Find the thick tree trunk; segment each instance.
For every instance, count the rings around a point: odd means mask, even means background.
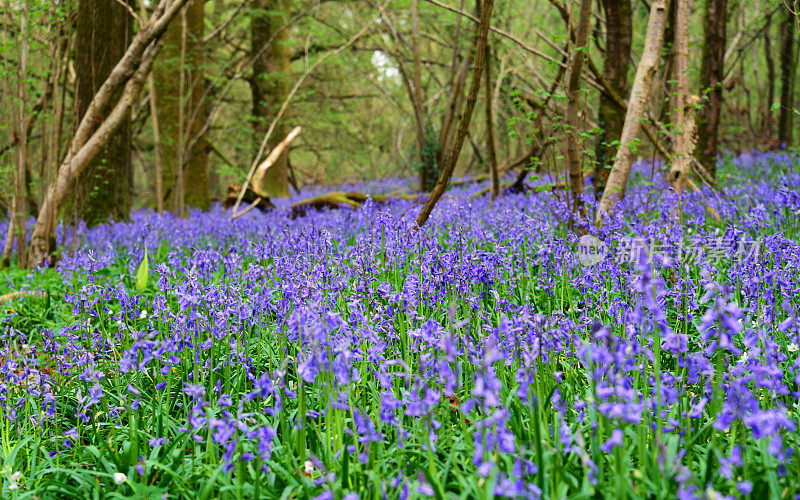
[[[288,45],[289,33],[285,26],[289,18],[290,0],[255,0],[254,5],[256,9],[251,20],[251,50],[254,57],[253,72],[251,87],[256,150],[267,130],[270,123],[290,89],[291,57]],[[259,187],[261,191],[273,197],[288,196],[288,152],[286,150],[265,175]],[[289,121],[284,117],[278,123],[268,143],[270,149],[279,143],[289,132]]]
[[[695,130],[694,118],[689,108],[695,101],[689,97],[688,80],[688,31],[689,15],[688,0],[675,0],[674,56],[673,79],[675,81],[673,102],[672,121],[675,130],[673,141],[674,153],[669,175],[670,186],[679,194],[682,192],[684,183],[689,175],[691,162],[691,147]]]
[[[75,61],[76,82],[75,103],[76,124],[84,116],[95,94],[125,53],[132,36],[132,19],[127,9],[116,0],[79,0],[77,12],[77,41]],[[119,219],[127,217],[130,210],[132,196],[131,136],[129,118],[125,118],[98,156],[78,178],[74,191],[76,215],[92,225],[106,221],[109,217]],[[108,110],[100,110],[99,122],[105,118]]]
[[[712,177],[715,176],[718,145],[718,131],[723,97],[724,61],[726,40],[727,0],[706,0],[705,15],[704,23],[706,36],[703,48],[701,76],[701,88],[705,96],[704,109],[699,113],[698,122],[698,141],[695,156]]]
[[[625,96],[628,92],[628,76],[632,41],[631,0],[602,0],[606,23],[606,54],[603,71],[605,80],[619,96]],[[595,154],[596,166],[593,181],[595,197],[599,199],[602,195],[617,152],[617,141],[619,141],[625,118],[625,110],[618,106],[606,92],[601,92],[598,114],[598,123],[600,134]]]
[[[208,114],[204,98],[205,73],[203,69],[205,58],[202,42],[204,31],[204,3],[200,0],[191,0],[187,5],[180,19],[172,23],[165,34],[163,50],[153,71],[157,100],[157,117],[161,141],[160,149],[162,164],[161,180],[162,202],[165,208],[180,213],[184,206],[205,209],[210,205],[208,158],[206,141],[203,137],[197,138],[201,132]],[[184,194],[181,200],[176,199],[180,193]],[[183,164],[183,170],[179,172],[179,164]],[[192,142],[191,150],[186,150]],[[182,182],[178,185],[179,177]]]
[[[786,11],[786,19],[782,26],[782,33],[780,61],[781,69],[781,85],[780,108],[778,127],[778,140],[785,147],[792,146],[792,126],[794,111],[794,83],[796,68],[795,61],[797,52],[795,39],[796,19],[793,13]]]
[[[579,115],[581,86],[581,75],[589,40],[592,4],[592,0],[581,0],[575,43],[572,54],[567,85],[567,104],[565,121],[567,126],[567,133],[566,156],[568,167],[568,174],[572,203],[573,212],[582,217],[586,216],[582,198],[583,188],[582,150],[581,144]],[[575,221],[571,218],[571,224]]]
[[[624,197],[626,185],[635,153],[637,138],[641,128],[641,121],[644,116],[650,93],[651,86],[659,66],[667,16],[666,0],[652,0],[644,48],[637,70],[633,86],[630,94],[627,112],[621,136],[619,150],[598,208],[595,221],[598,225],[602,224],[604,215],[612,212],[617,202]]]

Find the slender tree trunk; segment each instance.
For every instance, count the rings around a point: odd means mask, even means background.
[[[27,97],[26,88],[29,35],[28,28],[29,22],[27,5],[24,1],[20,19],[20,38],[18,46],[17,76],[15,101],[13,105],[13,125],[19,141],[16,151],[16,173],[14,183],[14,194],[12,220],[9,225],[14,228],[14,238],[16,242],[18,267],[26,267],[26,235],[27,203],[26,191],[29,185],[27,176],[28,168],[28,133],[26,129]]]
[[[648,103],[651,86],[659,66],[667,16],[666,0],[652,0],[644,48],[638,67],[629,99],[624,126],[621,134],[620,147],[597,211],[596,224],[601,225],[605,214],[611,214],[617,202],[624,197],[626,185],[634,157],[642,120]]]
[[[772,128],[772,124],[769,115],[769,108],[773,105],[775,97],[775,70],[771,44],[771,34],[772,14],[768,12],[765,19],[764,42],[765,63],[767,70],[767,101],[765,104],[766,111],[765,116],[765,129],[771,132]]]
[[[762,136],[762,144],[766,145],[770,148],[774,147],[775,120],[772,113],[772,107],[775,102],[776,75],[772,44],[772,13],[768,11],[765,17],[764,42],[764,53],[767,72],[767,98],[766,102],[762,102],[761,110],[762,120],[760,132]]]
[[[255,58],[251,86],[255,139],[255,144],[258,145],[266,132],[270,122],[277,112],[290,89],[291,57],[288,45],[289,41],[289,30],[284,26],[288,23],[291,0],[255,0],[253,5],[256,9],[251,20],[251,50]],[[268,171],[261,182],[261,190],[268,195],[277,197],[288,196],[288,149]],[[289,123],[285,117],[280,120],[273,133],[268,144],[271,150],[289,133]],[[266,50],[262,50],[268,42],[270,45]]]
[[[125,53],[132,36],[132,21],[128,10],[116,0],[79,0],[77,14],[77,42],[75,62],[76,82],[75,103],[76,123],[84,116],[95,94]],[[76,215],[92,225],[106,221],[110,217],[118,220],[127,217],[131,208],[132,192],[131,135],[129,118],[125,118],[115,133],[103,148],[101,153],[80,176],[76,183]],[[104,119],[107,110],[100,110],[100,120]]]
[[[163,173],[164,169],[163,150],[164,146],[161,137],[161,129],[158,117],[158,108],[155,82],[152,74],[149,75],[147,83],[149,96],[148,97],[154,141],[154,190],[153,195],[155,199],[153,206],[160,215],[164,212],[164,206]]]
[[[450,90],[439,134],[439,148],[437,162],[440,174],[447,159],[447,155],[451,148],[457,132],[457,126],[462,115],[465,93],[469,71],[475,56],[474,45],[466,50],[466,54],[462,56],[462,49],[463,43],[461,29],[461,21],[460,16],[457,21],[457,27],[452,39],[454,48],[451,67]],[[480,0],[475,0],[476,12],[479,18]],[[428,179],[429,183],[433,183],[435,179]],[[464,0],[462,0],[461,7],[463,8]]]
[[[439,145],[440,146],[438,162],[440,172],[446,159],[447,152],[449,151],[456,134],[460,111],[462,110],[465,96],[464,92],[469,74],[469,70],[473,61],[471,52],[464,58],[459,66],[459,70],[454,81],[445,111],[440,132]],[[458,53],[454,57],[459,58]]]
[[[568,173],[573,212],[583,218],[586,214],[582,199],[583,187],[582,149],[581,145],[579,113],[580,108],[581,78],[585,56],[588,46],[591,24],[592,0],[581,0],[574,48],[572,54],[567,85],[567,100],[566,116],[567,134],[566,155],[568,166]],[[574,219],[570,219],[570,224],[574,224]]]
[[[781,85],[780,108],[778,127],[778,140],[785,147],[792,146],[792,127],[794,112],[794,81],[796,69],[795,58],[797,51],[796,47],[797,43],[795,39],[796,19],[793,13],[786,10],[786,21],[782,25],[782,33],[780,61],[781,69]]]
[[[723,98],[724,62],[726,40],[727,0],[706,0],[704,25],[706,35],[703,48],[701,76],[701,88],[704,92],[705,97],[704,108],[699,114],[697,126],[698,130],[698,140],[695,154],[698,160],[713,178],[716,171],[716,158],[718,150],[718,131]]]
[[[412,0],[412,33],[411,44],[413,60],[413,79],[411,83],[411,95],[415,121],[415,130],[420,163],[419,180],[420,190],[425,191],[429,190],[436,171],[435,156],[428,151],[427,137],[425,127],[422,91],[422,68],[419,44],[419,0]]]
[[[436,204],[443,194],[448,185],[455,167],[468,131],[481,83],[481,76],[486,59],[485,54],[493,4],[493,0],[483,0],[480,15],[480,22],[477,35],[475,51],[474,66],[464,112],[461,118],[452,148],[448,150],[441,171],[439,179],[430,196],[417,218],[416,223],[418,227],[424,226]]]
[[[499,195],[500,185],[498,166],[496,140],[494,132],[494,127],[493,92],[492,94],[493,87],[491,67],[491,52],[488,45],[486,50],[485,75],[486,111],[486,118],[488,150],[488,165],[492,182],[491,189],[491,194],[493,200]]]
[[[383,8],[379,2],[375,3],[394,43],[394,50],[397,55],[396,60],[400,77],[410,99],[414,118],[417,153],[419,160],[419,190],[429,192],[435,179],[437,156],[430,148],[425,119],[422,92],[422,68],[419,44],[419,0],[414,0],[411,5],[412,27],[411,45],[413,62],[413,73],[409,74],[402,57],[401,39],[388,12]]]
[[[13,255],[14,241],[15,225],[16,201],[12,199],[9,221],[4,239],[2,258],[0,258],[0,264],[4,267],[9,265]]]
[[[200,0],[190,0],[180,18],[171,24],[164,37],[164,46],[153,73],[155,87],[157,116],[152,125],[159,128],[160,148],[162,206],[180,214],[185,206],[206,209],[210,204],[208,156],[205,137],[192,141],[200,134],[207,117],[207,106],[203,98],[205,81],[204,67],[205,59],[202,41],[204,33],[204,3]],[[192,142],[191,150],[186,150]],[[155,208],[160,204],[156,201]]]
[[[603,71],[605,80],[619,96],[625,96],[628,92],[628,76],[632,41],[631,0],[602,0],[606,23],[606,54]],[[601,92],[598,114],[598,124],[600,131],[595,156],[596,165],[593,180],[594,192],[597,199],[601,197],[617,152],[617,146],[625,120],[625,110],[618,106],[606,92]]]

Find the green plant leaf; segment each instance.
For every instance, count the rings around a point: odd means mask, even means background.
[[[148,282],[149,274],[149,265],[147,248],[145,248],[144,256],[138,268],[136,275],[136,287],[137,291],[142,292],[146,287]]]

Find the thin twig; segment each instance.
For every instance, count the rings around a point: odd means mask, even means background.
[[[132,7],[122,0],[116,0],[116,2],[126,9],[130,14],[137,22],[137,23],[141,24],[141,20]]]
[[[530,46],[514,35],[494,26],[490,26],[489,30],[511,41],[529,53],[536,55],[549,61],[558,64],[562,64],[558,61],[553,59],[535,48]],[[457,8],[435,0],[424,0],[427,2],[440,7],[451,12],[458,14],[478,24],[480,20],[472,14]]]

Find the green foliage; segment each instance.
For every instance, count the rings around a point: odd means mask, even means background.
[[[352,491],[364,498],[401,496],[390,482],[402,474],[413,499],[427,491],[442,498],[493,498],[498,472],[513,470],[518,458],[538,465],[529,476],[548,498],[675,498],[679,482],[691,479],[700,487],[735,496],[738,481],[752,481],[754,497],[769,497],[798,472],[797,462],[786,463],[788,476],[779,478],[780,463],[768,450],[768,442],[749,439],[740,421],[723,433],[712,426],[721,409],[713,393],[701,419],[687,416],[713,375],[702,374],[664,419],[653,407],[641,412],[641,423],[621,422],[571,405],[596,398],[592,364],[575,356],[540,356],[532,345],[519,345],[529,358],[511,353],[493,365],[501,407],[508,409],[507,432],[514,435],[517,455],[486,456],[494,468],[484,477],[475,469],[475,441],[494,410],[462,406],[480,390],[481,359],[458,344],[452,354],[461,368],[452,401],[442,396],[444,388],[435,376],[427,382],[437,399],[428,421],[398,413],[398,427],[379,420],[382,393],[405,394],[415,388],[407,382],[431,361],[450,363],[438,346],[421,342],[428,320],[443,326],[439,336],[518,335],[501,315],[505,303],[535,311],[539,321],[564,320],[577,349],[597,344],[590,325],[570,323],[590,306],[616,339],[625,337],[633,325],[615,324],[613,307],[628,310],[638,297],[629,284],[610,274],[597,273],[598,286],[586,292],[584,268],[569,268],[562,262],[530,259],[541,249],[519,230],[471,218],[469,224],[483,224],[474,234],[457,225],[437,227],[430,243],[437,253],[411,247],[385,254],[377,237],[366,251],[360,233],[338,235],[325,243],[325,250],[259,259],[225,240],[224,262],[216,262],[211,240],[180,248],[164,237],[152,256],[138,244],[119,251],[99,269],[77,269],[73,273],[8,271],[2,292],[44,288],[48,293],[0,305],[0,316],[26,339],[2,338],[9,359],[37,352],[35,367],[57,380],[55,415],[38,422],[43,410],[37,403],[15,406],[19,419],[9,423],[5,413],[22,395],[19,385],[9,383],[0,431],[0,493],[5,498],[200,498],[311,498],[330,490],[337,499]],[[338,355],[356,356],[349,382],[341,383],[324,370],[313,382],[304,382],[298,363],[307,344],[292,338],[281,312],[256,305],[263,291],[278,292],[294,276],[283,276],[287,265],[301,274],[317,268],[335,274],[335,290],[320,288],[313,278],[306,285],[332,313],[324,318],[363,332],[354,348],[322,358],[327,363]],[[223,465],[226,449],[218,445],[210,428],[188,433],[187,414],[195,403],[185,390],[188,384],[204,388],[207,399],[201,409],[210,421],[231,414],[245,426],[270,425],[277,435],[269,460],[240,461],[245,454],[256,454],[256,447],[244,438],[231,453],[238,465],[230,470]],[[460,282],[446,277],[434,300],[401,306],[396,298],[422,271],[423,260],[443,252],[480,264],[482,256],[502,255],[506,263],[490,270],[491,284],[472,276]],[[687,356],[661,351],[660,324],[651,324],[630,337],[638,346],[654,346],[653,357],[645,351],[631,354],[630,388],[643,401],[654,401],[653,376],[685,377]],[[140,369],[120,370],[120,357],[191,323],[189,340],[162,374],[151,359]],[[722,280],[733,268],[705,268],[692,261],[676,282],[663,275],[665,287],[689,297],[702,297],[708,279]],[[763,358],[791,353],[793,338],[779,334],[776,325],[800,305],[796,296],[775,297],[769,351],[753,355]],[[246,396],[254,388],[246,373],[281,374],[281,406],[273,399],[245,399],[240,408],[222,395]],[[685,303],[665,303],[663,323],[676,332],[685,332],[694,353],[702,342],[697,320],[688,316]],[[74,332],[72,348],[85,354],[86,364],[57,367],[48,343]],[[795,216],[767,210],[763,214],[781,219],[781,231],[766,225],[759,230],[791,244],[800,235]],[[76,416],[94,381],[91,374],[102,373],[102,404],[87,422]],[[366,444],[359,439],[357,410],[371,418],[384,439]],[[743,465],[728,479],[721,466],[735,444],[741,446]],[[728,156],[722,173],[744,186],[754,182],[751,171],[736,169]],[[383,352],[397,361],[384,379],[377,377],[372,352]],[[610,453],[597,451],[619,425],[623,442]],[[721,378],[742,367],[720,350],[717,368],[730,361],[730,371],[714,370]],[[796,166],[776,161],[772,176],[797,175]],[[547,241],[575,238],[563,226],[553,225]],[[767,307],[759,301],[744,326],[750,329]],[[258,316],[244,330],[234,309]],[[783,432],[785,446],[797,449],[798,432]],[[776,398],[792,402],[789,394],[758,398],[768,408]],[[215,338],[210,329],[239,329],[237,334]],[[666,421],[680,425],[681,433],[663,430]],[[323,333],[336,341],[344,333],[334,328]],[[791,358],[780,360],[784,375],[790,373]],[[546,340],[556,331],[537,323]],[[779,261],[768,261],[763,270],[771,274]],[[655,209],[641,217],[657,219],[663,214]],[[346,404],[333,404],[347,387]],[[707,222],[693,219],[691,228],[703,229]],[[576,440],[565,450],[565,431]],[[435,450],[429,446],[431,433],[437,434]],[[744,293],[740,285],[733,285],[734,297]],[[224,296],[226,310],[212,301]],[[247,273],[231,275],[231,264]],[[363,275],[365,262],[376,266]],[[300,328],[303,336],[320,333]],[[555,394],[565,406],[555,408]],[[520,374],[531,377],[523,386]]]
[[[142,260],[139,265],[136,275],[136,287],[137,291],[141,292],[145,290],[147,286],[149,275],[149,265],[148,252],[146,246],[145,248],[144,255]]]

